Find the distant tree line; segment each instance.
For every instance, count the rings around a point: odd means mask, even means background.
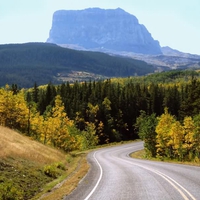
[[[200,104],[200,82],[197,75],[187,73],[181,75],[177,75],[173,81],[166,81],[158,82],[155,77],[154,81],[149,81],[143,77],[140,78],[110,79],[100,81],[78,82],[71,84],[67,82],[60,85],[55,85],[51,83],[45,86],[39,86],[35,83],[33,88],[26,90],[18,90],[17,85],[7,86],[1,89],[0,102],[1,100],[0,108],[1,124],[9,127],[18,129],[30,136],[46,144],[50,144],[56,147],[69,151],[75,149],[81,149],[88,148],[97,144],[102,144],[119,141],[136,139],[140,137],[144,139],[146,148],[150,152],[151,156],[157,156],[159,147],[158,138],[159,132],[156,128],[163,113],[166,114],[166,107],[168,113],[181,123],[183,123],[186,117],[193,117],[199,114]],[[142,123],[148,123],[143,128],[147,130],[140,129]],[[169,76],[169,72],[167,72],[165,77]],[[173,72],[170,76],[174,76]],[[148,141],[150,145],[148,148]]]
[[[118,79],[99,81],[92,81],[80,83],[76,82],[73,84],[67,83],[56,86],[50,83],[49,83],[45,89],[39,89],[35,87],[30,95],[33,101],[37,104],[37,108],[41,115],[43,114],[48,106],[54,106],[54,100],[56,95],[60,95],[64,104],[65,110],[69,118],[74,120],[78,118],[83,122],[86,121],[92,121],[96,126],[101,122],[103,125],[103,130],[104,134],[99,135],[100,143],[111,142],[123,140],[128,140],[138,138],[138,134],[134,126],[141,110],[145,111],[148,116],[154,113],[159,116],[164,112],[164,108],[167,107],[169,112],[173,115],[177,117],[177,119],[183,120],[185,116],[193,116],[199,112],[200,102],[199,91],[199,81],[195,78],[191,78],[191,81],[186,84],[185,81],[177,83],[152,83],[136,82],[132,78],[123,79],[123,82],[117,82]],[[88,110],[96,108],[96,112],[92,118],[88,113]],[[84,128],[84,123],[76,122],[77,127],[82,131]]]

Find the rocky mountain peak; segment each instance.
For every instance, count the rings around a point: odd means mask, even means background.
[[[158,41],[154,40],[144,25],[139,24],[138,20],[135,16],[125,12],[122,8],[112,9],[89,8],[82,10],[60,10],[55,12],[53,16],[52,27],[47,42],[52,43],[60,44],[73,45],[79,46],[88,49],[104,49],[116,51],[121,51],[138,53],[145,54],[162,54],[160,46]]]

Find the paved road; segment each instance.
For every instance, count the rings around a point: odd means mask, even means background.
[[[181,199],[188,200],[200,200],[200,167],[166,163],[135,159],[129,157],[129,153],[139,150],[143,148],[143,143],[141,142],[132,143],[103,149],[92,152],[88,156],[88,160],[91,166],[91,169],[75,190],[64,199],[67,200],[139,200],[170,200],[172,199],[177,200]]]

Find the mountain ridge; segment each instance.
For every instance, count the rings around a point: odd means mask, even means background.
[[[165,46],[161,47],[161,48],[163,55],[172,56],[185,57],[189,58],[188,57],[196,59],[199,59],[200,57],[200,55],[196,54],[194,54],[183,52],[180,51],[172,48],[168,46]]]
[[[154,72],[157,68],[155,66],[147,64],[146,62],[118,55],[110,55],[101,52],[79,51],[58,46],[58,45],[46,43],[26,43],[24,44],[0,45],[0,85],[3,86],[6,84],[17,84],[21,87],[32,87],[36,81],[38,85],[46,84],[50,82],[57,84],[61,83],[64,81],[73,81],[97,80],[112,77],[123,77],[139,75],[143,75]]]

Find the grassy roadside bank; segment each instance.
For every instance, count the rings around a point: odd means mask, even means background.
[[[74,157],[73,163],[74,163],[68,170],[68,171],[63,178],[58,180],[58,184],[54,185],[54,187],[51,186],[51,190],[43,189],[47,192],[42,195],[41,194],[43,193],[40,193],[31,200],[35,200],[39,198],[41,200],[59,200],[63,198],[65,196],[69,194],[76,188],[80,181],[87,173],[89,169],[89,166],[87,162],[87,154],[92,151],[95,150],[105,147],[110,147],[114,146],[131,142],[134,142],[132,141],[128,141],[130,142],[125,142],[115,143],[99,146],[94,149],[88,150],[83,152],[79,152],[73,153]]]
[[[44,188],[45,194],[44,191],[42,196],[41,194],[43,193],[40,193],[31,200],[35,200],[37,199],[46,200],[59,200],[63,198],[65,196],[71,193],[77,186],[79,182],[87,173],[89,169],[89,166],[86,159],[87,154],[81,154],[83,155],[78,155],[75,159],[74,157],[73,163],[70,168],[69,168],[67,173],[65,173],[65,175],[56,180],[57,183],[53,186],[51,182],[50,186],[51,185],[49,190],[45,189]]]
[[[166,162],[179,164],[183,164],[195,166],[200,166],[200,163],[198,162],[192,162],[180,161],[176,160],[162,159],[162,160],[158,158],[149,158],[148,156],[148,159],[145,155],[145,150],[139,150],[141,151],[134,152],[130,154],[130,157],[139,159],[150,160],[155,161]]]

